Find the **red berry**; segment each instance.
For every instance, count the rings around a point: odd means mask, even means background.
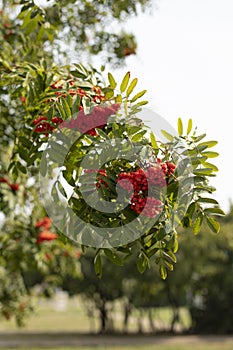
[[[50,241],[54,240],[58,237],[57,234],[51,232],[47,230],[46,230],[44,231],[43,231],[38,234],[37,241],[38,244],[43,242],[46,241]]]
[[[35,227],[38,228],[43,227],[45,229],[49,229],[51,227],[52,221],[49,217],[44,217],[44,218],[36,222]]]
[[[8,184],[12,191],[15,192],[19,190],[19,184],[15,183],[16,184]]]

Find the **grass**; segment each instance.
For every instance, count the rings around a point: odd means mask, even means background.
[[[85,333],[98,331],[98,319],[96,314],[93,315],[91,324],[86,312],[86,306],[79,298],[67,299],[64,310],[60,304],[55,300],[40,300],[35,314],[29,319],[26,327],[21,330],[18,329],[13,320],[7,321],[1,320],[0,325],[0,332],[4,334],[10,332],[19,332],[24,339],[24,332],[46,332],[49,336],[49,332],[75,332]],[[91,347],[86,346],[60,347],[20,347],[20,342],[17,348],[11,348],[11,350],[17,350],[21,349],[26,350],[72,350],[140,350],[229,350],[233,350],[233,341],[226,338],[220,337],[212,341],[201,338],[197,338],[192,342],[189,337],[182,340],[168,337],[164,342],[155,337],[150,341],[137,342],[135,335],[131,335],[133,342],[125,340],[122,335],[122,345],[104,345],[100,338],[100,345]],[[153,310],[153,317],[155,321],[156,328],[158,331],[163,327],[169,324],[171,317],[171,311],[167,308],[157,308]],[[136,332],[138,326],[137,322],[140,316],[142,318],[143,330],[148,331],[149,329],[148,319],[135,311],[130,320],[128,331]],[[122,316],[119,302],[115,307],[114,320],[118,330],[122,330]],[[188,327],[190,320],[187,310],[183,308],[181,310],[181,321],[180,326],[184,327]],[[0,345],[0,350],[6,350],[10,348],[2,348]],[[67,343],[63,341],[62,345]]]
[[[57,300],[47,300],[41,299],[35,302],[35,312],[26,320],[25,327],[19,329],[15,324],[14,320],[7,321],[2,319],[0,325],[0,331],[20,331],[47,331],[45,332],[54,331],[71,331],[86,332],[93,331],[93,329],[90,329],[90,323],[89,319],[81,302],[78,298],[68,299],[64,309],[57,308]],[[94,325],[93,328],[97,325]]]
[[[21,331],[59,331],[79,332],[83,333],[90,332],[95,333],[99,331],[99,324],[98,315],[95,313],[89,318],[86,311],[87,307],[80,298],[76,297],[75,298],[71,298],[64,301],[64,309],[57,307],[60,305],[58,300],[46,300],[42,299],[38,301],[35,301],[36,307],[36,312],[30,316],[30,318],[26,321],[26,325]],[[157,308],[153,310],[153,316],[156,328],[157,332],[158,331],[169,326],[172,315],[170,308]],[[147,332],[150,328],[148,318],[146,314],[142,316],[137,310],[135,310],[129,320],[129,324],[128,331],[133,332],[138,332],[138,319],[140,318],[142,322],[143,331]],[[122,331],[123,317],[120,303],[116,303],[114,314],[114,325],[117,331]],[[1,318],[0,327],[0,332],[15,331],[20,331],[15,324],[14,320],[7,321]],[[188,312],[185,308],[181,308],[180,313],[181,318],[179,327],[187,329],[190,323],[190,318]]]

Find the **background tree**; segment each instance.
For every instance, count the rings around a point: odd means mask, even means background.
[[[1,262],[0,277],[1,281],[0,298],[1,314],[8,319],[14,316],[20,326],[31,309],[30,296],[30,288],[39,283],[46,296],[62,283],[62,276],[71,274],[75,276],[79,275],[79,264],[76,254],[77,248],[68,244],[66,239],[59,243],[55,236],[55,230],[52,225],[45,227],[34,227],[47,216],[39,202],[38,195],[39,191],[38,172],[33,164],[38,147],[33,148],[27,135],[22,135],[23,146],[20,150],[22,164],[18,163],[10,173],[9,164],[15,157],[18,148],[19,134],[23,127],[25,119],[28,114],[35,115],[37,111],[38,94],[45,84],[45,70],[56,62],[63,63],[70,62],[71,58],[67,52],[67,47],[72,47],[76,59],[90,59],[92,55],[102,54],[103,63],[109,61],[113,63],[123,64],[125,57],[136,52],[136,44],[134,36],[121,30],[121,25],[129,15],[134,15],[149,5],[149,1],[126,1],[122,2],[112,1],[105,2],[77,1],[57,1],[35,2],[30,0],[15,1],[1,1],[0,2],[0,44],[2,49],[0,53],[0,75],[5,72],[25,78],[25,70],[19,73],[20,67],[25,61],[33,70],[37,69],[36,64],[42,65],[35,81],[30,80],[15,80],[12,86],[3,81],[0,85],[0,110],[1,114],[0,123],[0,201],[1,227],[0,244]],[[37,238],[46,230],[53,230],[52,235],[47,235],[40,243]],[[28,160],[28,151],[30,149],[31,166],[26,169],[25,164]],[[109,31],[109,23],[114,21],[116,25],[113,31]],[[54,74],[58,73],[54,67]],[[33,88],[28,90],[27,85]]]
[[[222,226],[221,234],[214,237],[209,236],[203,228],[200,236],[195,244],[195,249],[191,251],[190,261],[194,261],[194,268],[190,276],[189,294],[187,299],[192,319],[192,331],[199,333],[221,333],[225,334],[233,332],[232,321],[232,304],[233,282],[233,276],[232,272],[233,266],[232,224],[232,207],[226,217],[221,220]],[[182,248],[183,253],[187,256],[188,252],[188,241]],[[208,246],[208,252],[205,251]]]
[[[72,63],[72,60],[83,61],[90,63],[93,55],[99,55],[103,64],[110,62],[114,65],[120,65],[124,64],[125,58],[132,54],[136,54],[137,43],[134,35],[126,30],[124,24],[132,16],[136,16],[141,12],[152,6],[152,0],[140,0],[134,1],[128,0],[120,1],[110,0],[112,1],[100,0],[96,1],[76,0],[46,1],[37,1],[29,0],[15,1],[11,0],[9,1],[2,1],[3,32],[4,38],[8,40],[12,44],[18,45],[18,54],[23,52],[19,48],[19,42],[28,51],[26,57],[24,52],[23,58],[29,57],[29,60],[35,62],[31,55],[37,56],[37,58],[47,56],[53,58],[58,64]],[[21,11],[19,15],[19,7]]]

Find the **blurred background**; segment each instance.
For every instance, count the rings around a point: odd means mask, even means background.
[[[219,173],[212,183],[217,189],[214,195],[228,215],[221,219],[221,233],[217,236],[210,233],[205,226],[195,238],[191,232],[183,229],[179,231],[180,246],[176,267],[164,282],[160,279],[156,266],[152,264],[151,269],[142,275],[136,269],[134,256],[128,260],[124,267],[117,266],[104,259],[103,276],[101,280],[96,277],[93,265],[94,255],[84,253],[77,247],[62,244],[54,238],[44,244],[43,249],[34,251],[27,238],[18,245],[22,232],[36,237],[36,227],[25,229],[24,222],[10,216],[7,222],[7,209],[2,210],[0,286],[1,312],[0,332],[14,331],[20,326],[29,331],[71,331],[96,333],[129,332],[140,333],[231,334],[233,330],[233,244],[232,235],[233,217],[231,175],[233,169],[231,162],[231,120],[233,113],[233,64],[232,30],[233,1],[202,0],[110,1],[95,6],[93,1],[60,1],[60,9],[56,1],[37,1],[33,2],[48,10],[54,27],[60,27],[57,10],[62,11],[65,27],[55,39],[45,44],[45,52],[61,64],[75,62],[90,63],[98,68],[105,64],[104,74],[110,69],[119,82],[127,71],[139,78],[138,89],[147,89],[148,107],[163,117],[175,128],[179,116],[184,122],[191,118],[201,134],[207,132],[208,139],[219,140],[217,151],[221,154],[217,161]],[[13,48],[18,39],[16,35],[17,25],[13,23],[18,11],[14,6],[20,1],[0,1],[3,39]],[[33,212],[36,221],[47,216],[42,207]],[[79,16],[82,20],[81,26],[75,12],[77,3],[81,3]],[[3,171],[6,154],[2,150],[1,171]],[[102,11],[103,21],[95,21],[98,11]],[[40,54],[37,49],[26,58]],[[23,30],[29,33],[33,30],[25,25]],[[8,199],[13,203],[15,192]],[[1,144],[6,147],[8,140]],[[107,12],[105,21],[103,11]],[[34,258],[36,263],[30,264]],[[83,30],[85,23],[87,30]]]

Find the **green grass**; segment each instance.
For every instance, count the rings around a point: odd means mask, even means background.
[[[79,299],[76,298],[68,300],[66,310],[62,311],[56,310],[55,304],[55,300],[43,300],[35,301],[35,312],[27,319],[25,323],[25,327],[19,329],[15,323],[13,319],[8,321],[1,319],[0,326],[0,332],[9,331],[43,331],[47,332],[52,331],[74,331],[83,332],[96,331],[90,328],[90,322],[82,303]],[[94,328],[98,327],[96,318],[94,321]]]
[[[54,300],[40,300],[36,313],[30,317],[26,327],[22,329],[22,333],[29,332],[45,332],[49,334],[49,332],[78,332],[82,333],[95,332],[99,330],[98,318],[95,313],[92,318],[92,325],[90,328],[90,320],[85,311],[86,306],[80,299],[76,298],[67,300],[67,306],[65,311],[61,311],[57,310],[54,304]],[[148,338],[145,342],[145,346],[132,344],[142,344],[142,342],[135,341],[135,336],[130,335],[134,340],[131,344],[129,338],[127,341],[128,346],[122,335],[122,345],[108,346],[104,346],[100,338],[100,346],[89,347],[85,346],[77,347],[55,347],[20,347],[20,342],[17,348],[11,348],[11,350],[17,350],[21,349],[26,350],[72,350],[137,350],[225,350],[233,350],[233,342],[226,338],[226,342],[221,336],[215,342],[200,338],[196,339],[192,344],[189,338],[182,340],[167,337],[165,342],[156,341],[156,337],[152,340],[153,344],[148,343]],[[159,331],[161,327],[168,325],[171,319],[171,311],[167,308],[157,308],[153,310],[154,321],[156,325],[156,329]],[[139,317],[142,317],[144,332],[149,329],[148,319],[135,311],[130,320],[128,330],[133,332],[137,331],[138,324],[137,323]],[[7,321],[1,320],[0,325],[0,333],[17,332],[21,333],[21,330],[18,329],[13,320]],[[119,302],[115,307],[114,320],[118,330],[122,330],[122,316]],[[188,312],[184,307],[181,311],[181,327],[188,327],[190,321]],[[10,348],[0,348],[0,350],[6,350]],[[22,334],[23,339],[26,335]],[[63,341],[62,345],[67,343]]]
[[[99,320],[96,312],[90,319],[87,315],[86,310],[86,306],[80,298],[68,298],[66,309],[65,311],[60,311],[56,309],[54,300],[43,300],[35,301],[35,313],[31,315],[22,331],[54,331],[97,332],[99,331]],[[153,310],[153,316],[156,328],[157,332],[158,331],[169,326],[172,315],[170,308],[157,308]],[[135,310],[129,320],[129,324],[128,331],[133,332],[137,332],[138,328],[138,319],[141,318],[143,329],[146,333],[150,329],[147,315],[141,316],[137,310]],[[119,301],[115,306],[114,317],[114,326],[117,331],[122,331],[123,317]],[[20,331],[15,324],[14,320],[7,321],[1,318],[0,327],[0,332],[15,331]],[[188,312],[185,308],[181,308],[180,312],[181,318],[179,327],[187,329],[190,323],[190,318]]]

